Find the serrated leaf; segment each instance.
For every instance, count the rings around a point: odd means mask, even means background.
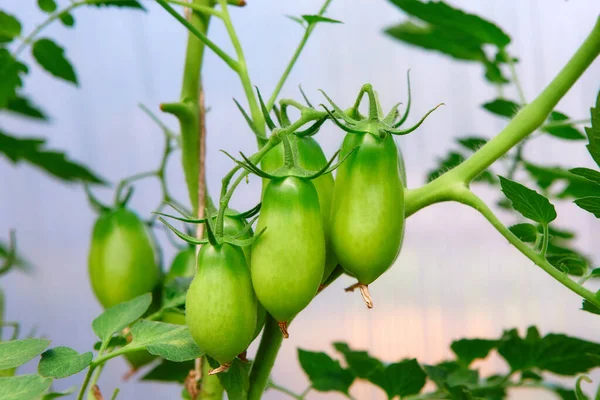
[[[61,346],[45,351],[42,355],[38,368],[38,372],[41,376],[60,379],[76,374],[88,367],[92,361],[94,355],[90,352],[80,354],[72,348]]]
[[[227,398],[231,400],[243,400],[247,399],[247,395],[249,388],[249,374],[251,366],[251,363],[245,363],[236,358],[231,364],[228,370],[217,375],[221,384],[227,393]],[[209,357],[208,359],[211,367],[215,368],[219,366],[219,363],[215,360]]]
[[[583,300],[582,302],[582,306],[581,310],[589,312],[595,314],[600,315],[600,308],[599,308],[595,305],[587,300]]]
[[[192,360],[199,357],[203,354],[194,341],[187,326],[183,325],[168,324],[163,322],[144,320],[139,320],[131,327],[132,341],[124,348],[144,348],[150,353],[161,357],[168,360],[178,362]]]
[[[38,0],[37,3],[38,3],[38,7],[44,12],[48,13],[52,13],[57,9],[57,5],[54,0]]]
[[[596,218],[600,218],[600,197],[584,197],[574,201],[579,207],[595,215]]]
[[[140,318],[148,309],[152,301],[152,297],[151,293],[146,293],[127,302],[121,303],[108,309],[93,321],[92,327],[97,336],[104,342],[110,339],[115,333],[121,332],[126,327]]]
[[[145,9],[138,1],[134,0],[106,0],[104,1],[96,2],[88,4],[91,6],[95,6],[99,8],[102,7],[111,7],[132,8],[137,9],[145,11]]]
[[[344,355],[348,367],[358,378],[367,379],[379,370],[383,370],[384,366],[382,362],[377,359],[372,357],[365,351],[355,351],[349,348],[349,346],[345,343],[337,342],[332,345],[337,351]]]
[[[0,43],[8,43],[21,34],[22,27],[20,22],[15,16],[8,14],[1,10],[0,11]]]
[[[75,20],[72,14],[65,12],[64,12],[60,14],[59,18],[65,27],[73,27],[75,24]]]
[[[9,99],[5,107],[6,110],[17,114],[35,119],[43,120],[47,120],[47,118],[43,111],[36,106],[37,105],[32,104],[28,98],[24,96],[17,95]]]
[[[53,41],[47,38],[42,38],[33,43],[32,48],[32,55],[42,68],[54,76],[73,83],[77,86],[77,78],[74,70],[69,60],[65,57],[63,48],[59,46]]]
[[[382,388],[387,394],[390,399],[398,396],[402,397],[419,393],[426,383],[426,374],[415,359],[408,359],[397,363],[387,365],[383,371],[380,371],[370,376],[369,381]]]
[[[3,154],[14,164],[25,161],[41,169],[59,179],[69,182],[86,182],[96,184],[104,184],[104,181],[86,167],[68,159],[65,153],[46,149],[45,147],[45,139],[35,138],[30,137],[24,138],[17,138],[6,134],[0,130],[0,154]]]
[[[538,234],[538,230],[534,225],[526,223],[520,223],[522,224],[511,225],[508,229],[516,236],[522,241],[526,243],[533,243],[536,241]]]
[[[476,339],[461,339],[453,342],[451,345],[451,349],[456,355],[460,362],[467,366],[468,366],[476,359],[486,358],[490,351],[498,346],[498,341],[494,340]]]
[[[472,136],[473,137],[466,137],[457,139],[457,142],[467,149],[472,151],[476,151],[480,148],[484,146],[488,141],[488,139],[480,137],[476,137]]]
[[[0,108],[4,108],[10,99],[16,96],[16,89],[22,87],[23,84],[21,75],[28,72],[27,66],[14,58],[6,48],[0,48]]]
[[[301,365],[304,371],[308,376],[314,389],[320,391],[338,391],[347,395],[350,386],[354,380],[355,376],[351,371],[341,367],[339,362],[330,358],[327,354],[320,352],[312,352],[298,349],[298,357]]]
[[[322,22],[327,23],[342,23],[342,21],[337,20],[325,17],[318,15],[302,15],[302,19],[306,21],[309,24],[313,24]]]
[[[36,338],[28,338],[28,339],[5,341],[0,343],[0,370],[2,370],[17,367],[26,363],[40,354],[49,346],[50,342],[49,340]]]
[[[408,14],[431,24],[437,26],[458,31],[480,43],[492,44],[500,48],[507,46],[510,42],[510,38],[503,30],[493,23],[473,14],[469,14],[459,9],[452,7],[441,1],[435,1],[423,2],[416,0],[392,0],[390,1]]]
[[[541,195],[534,190],[528,188],[518,183],[500,176],[500,181],[503,192],[512,203],[513,208],[527,218],[541,224],[547,224],[556,219],[557,215],[554,207],[547,198]]]
[[[0,399],[5,400],[29,400],[34,399],[46,392],[52,383],[52,379],[48,378],[44,378],[38,375],[19,375],[21,376],[4,377],[0,377]]]
[[[595,107],[590,108],[591,120],[591,126],[584,128],[589,142],[587,146],[589,152],[592,157],[598,166],[600,167],[600,90],[597,96]]]
[[[576,175],[586,178],[586,179],[591,181],[600,185],[600,172],[598,171],[587,168],[579,167],[581,168],[573,168],[568,171]]]
[[[160,364],[155,367],[140,379],[143,381],[172,382],[176,382],[183,383],[189,374],[189,372],[195,368],[195,361],[175,362],[167,360],[163,360]]]
[[[508,118],[512,118],[520,110],[521,106],[515,102],[508,100],[499,98],[486,103],[481,106],[488,111],[496,115]]]

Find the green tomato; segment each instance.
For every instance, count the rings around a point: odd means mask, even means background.
[[[334,188],[334,176],[330,173],[312,180],[318,195],[326,242],[326,260],[322,283],[327,279],[337,264],[337,259],[331,245],[330,214]],[[297,149],[297,165],[308,171],[317,171],[323,168],[327,163],[327,159],[323,151],[317,141],[311,137],[298,137],[290,134],[289,138],[292,146]],[[261,163],[262,169],[266,172],[271,173],[282,167],[284,158],[283,149],[283,144],[280,143],[263,157]],[[267,180],[265,180],[262,188],[266,188]]]
[[[362,284],[368,285],[388,269],[398,256],[402,242],[404,227],[404,192],[401,160],[392,136],[388,135],[382,139],[368,133],[360,134],[350,133],[345,137],[340,157],[344,157],[352,148],[357,148],[338,168],[331,216],[333,248],[343,268]]]
[[[195,273],[196,265],[196,249],[193,247],[188,247],[188,248],[179,252],[175,257],[168,272],[165,277],[164,283],[166,284],[172,281],[176,278],[181,277],[193,277]]]
[[[123,354],[125,358],[133,370],[136,370],[154,361],[158,357],[154,355],[145,350],[139,350]]]
[[[253,243],[251,272],[253,285],[259,300],[269,313],[280,323],[288,322],[298,313],[308,305],[317,292],[323,276],[325,261],[325,244],[323,227],[318,195],[314,186],[310,181],[293,176],[270,180],[263,195],[262,207],[256,230],[266,227],[266,231]]]
[[[239,354],[246,350],[253,339],[257,324],[257,300],[252,285],[249,269],[242,250],[238,247],[226,243],[218,246],[209,244],[203,245],[198,255],[198,269],[186,296],[186,321],[192,336],[200,348],[221,364],[228,364]]]
[[[186,323],[186,319],[185,314],[180,313],[172,311],[164,311],[161,317],[161,321],[167,323],[179,325],[185,325]]]
[[[97,298],[105,309],[153,290],[159,284],[161,273],[155,257],[155,249],[149,233],[144,224],[134,212],[123,208],[119,208],[107,212],[100,216],[94,227],[88,261],[91,284]]]

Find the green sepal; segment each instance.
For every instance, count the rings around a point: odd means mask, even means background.
[[[302,95],[302,96],[307,104],[310,108],[314,108],[312,104],[311,103],[303,90],[301,85],[299,85],[299,89]]]
[[[246,112],[238,101],[234,98],[233,99],[233,100],[249,126],[252,131],[255,135],[260,137],[263,138],[263,137],[260,133],[256,128],[252,120]]]
[[[320,128],[328,118],[327,117],[323,117],[317,121],[305,130],[295,132],[294,134],[298,137],[310,137],[314,135],[318,132]]]
[[[403,124],[406,120],[409,114],[412,102],[411,94],[410,75],[410,68],[407,72],[407,83],[408,97],[406,109],[403,115],[400,120],[393,125],[394,128],[397,128]]]
[[[385,128],[383,129],[386,133],[396,135],[405,135],[412,132],[418,128],[425,120],[428,116],[440,107],[446,104],[442,103],[441,103],[436,106],[427,112],[416,124],[409,128],[404,130],[396,129],[395,128],[391,129],[387,129]]]
[[[264,227],[263,229],[252,237],[247,239],[236,239],[232,237],[226,236],[223,237],[223,242],[224,242],[240,247],[244,247],[252,245],[262,234],[266,231],[267,227]]]
[[[176,235],[183,240],[193,245],[203,245],[209,243],[209,240],[203,239],[198,239],[192,236],[186,234],[180,231],[168,223],[164,218],[160,217],[157,219],[160,221]],[[214,239],[214,234],[213,237]],[[207,226],[208,227],[208,223]],[[207,229],[208,232],[208,228]]]
[[[276,126],[270,116],[269,111],[267,109],[260,92],[258,88],[258,87],[255,86],[257,93],[260,105],[261,110],[266,123],[270,130],[272,130],[276,128]]]

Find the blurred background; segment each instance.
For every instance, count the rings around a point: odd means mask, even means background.
[[[431,364],[450,357],[449,344],[461,337],[499,337],[505,328],[539,326],[541,333],[558,332],[600,342],[600,319],[580,310],[581,300],[524,258],[475,212],[457,204],[441,204],[425,209],[409,219],[403,249],[395,265],[383,277],[370,286],[376,307],[368,311],[358,293],[344,293],[343,288],[353,282],[345,277],[321,294],[295,321],[282,348],[272,378],[299,393],[309,384],[297,361],[297,348],[333,353],[331,342],[344,341],[390,362],[409,357]],[[178,100],[187,31],[156,5],[148,4],[148,13],[111,9],[77,9],[75,32],[54,23],[45,33],[62,44],[78,73],[80,88],[51,78],[39,68],[31,69],[25,91],[52,116],[51,124],[41,124],[2,114],[1,123],[8,131],[48,137],[49,147],[63,149],[113,183],[133,173],[154,169],[162,153],[163,137],[159,128],[137,107],[140,102],[158,113],[159,102]],[[409,123],[415,121],[436,103],[446,103],[419,130],[398,140],[405,155],[410,188],[420,185],[459,136],[473,135],[491,137],[502,129],[506,122],[484,111],[480,105],[495,98],[497,89],[483,80],[481,67],[409,47],[384,36],[383,29],[406,18],[385,0],[334,0],[326,16],[344,21],[344,25],[319,24],[281,95],[299,99],[298,83],[316,104],[324,100],[316,89],[322,89],[347,108],[363,83],[370,82],[378,90],[385,108],[406,99],[406,69],[412,69],[413,107]],[[0,158],[2,189],[0,200],[0,231],[5,237],[11,227],[17,229],[20,250],[36,267],[34,275],[11,274],[2,281],[7,296],[7,319],[20,321],[25,332],[31,329],[53,341],[53,346],[68,345],[79,351],[88,351],[96,340],[89,324],[102,310],[90,289],[87,272],[87,255],[95,213],[91,210],[81,187],[62,184],[27,166],[14,167]],[[513,37],[509,51],[521,60],[517,68],[527,99],[532,100],[561,68],[588,33],[600,10],[598,0],[544,0],[488,2],[453,0],[449,3],[494,21]],[[231,11],[244,47],[254,84],[269,94],[303,33],[299,27],[283,15],[315,14],[322,0],[286,1],[250,0],[247,7]],[[203,73],[208,112],[207,170],[209,192],[218,193],[221,177],[233,164],[217,150],[253,152],[256,142],[231,98],[244,99],[239,80],[209,51]],[[122,359],[114,359],[103,374],[99,384],[108,394],[118,385],[123,399],[170,399],[179,396],[179,386],[120,381],[128,368]],[[600,222],[568,201],[558,204],[557,226],[578,231],[577,248],[600,260]],[[529,159],[569,167],[594,165],[582,142],[569,143],[546,136],[527,147]],[[587,118],[600,86],[600,62],[596,62],[557,107],[574,119]],[[157,181],[139,182],[131,206],[143,217],[155,209],[160,195]],[[27,33],[45,18],[33,1],[10,1],[4,7],[22,20]],[[241,185],[232,202],[236,209],[247,209],[258,203],[260,180],[252,178],[249,185]],[[177,153],[168,167],[170,187],[179,199],[188,200]],[[344,134],[327,123],[318,138],[327,154],[334,154]],[[384,399],[384,393],[372,385],[354,384],[352,393],[356,399]],[[229,50],[225,29],[218,22],[211,23],[210,36]],[[502,360],[481,364],[483,374],[507,369]],[[499,199],[498,191],[476,187],[476,191],[492,203]],[[81,382],[82,375],[56,382],[58,390]],[[553,398],[545,393],[520,392],[510,398]],[[175,252],[161,233],[167,264]],[[513,214],[499,213],[507,225],[518,222]],[[164,114],[163,120],[177,132],[177,120]],[[338,398],[334,395],[312,392],[309,398]],[[100,198],[109,199],[111,189],[95,190]],[[283,398],[279,392],[266,392],[265,399]],[[507,98],[517,98],[516,93],[507,91]]]

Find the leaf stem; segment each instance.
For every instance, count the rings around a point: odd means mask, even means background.
[[[273,389],[285,394],[297,400],[303,400],[305,396],[305,394],[297,394],[290,390],[282,386],[278,385],[271,381],[271,382],[268,383],[268,385],[267,389]]]

